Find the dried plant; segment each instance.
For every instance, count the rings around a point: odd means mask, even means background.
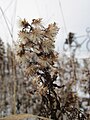
[[[57,23],[50,24],[46,29],[41,23],[41,19],[36,19],[32,20],[32,23],[30,24],[24,19],[21,23],[22,28],[19,33],[19,41],[17,47],[17,56],[16,58],[20,63],[25,73],[25,75],[30,77],[29,80],[33,87],[33,89],[30,89],[30,87],[28,87],[28,95],[29,93],[32,97],[33,94],[38,94],[41,98],[41,105],[39,109],[39,115],[46,116],[44,117],[49,117],[52,119],[58,120],[61,119],[73,119],[71,120],[77,119],[81,120],[82,119],[86,119],[86,117],[82,111],[80,109],[79,111],[79,106],[77,105],[78,97],[76,93],[74,92],[72,88],[76,85],[77,81],[76,69],[77,67],[73,56],[69,61],[68,59],[64,60],[67,63],[63,63],[61,67],[61,64],[60,66],[58,65],[59,61],[58,53],[54,51],[55,45],[54,47],[55,38],[57,34],[59,29],[56,24]],[[69,79],[67,78],[68,76],[69,78]]]

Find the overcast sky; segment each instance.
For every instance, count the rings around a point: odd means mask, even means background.
[[[17,25],[17,20],[20,18],[25,18],[29,21],[30,21],[35,18],[43,18],[44,25],[52,22],[56,22],[58,25],[60,29],[59,33],[57,37],[56,45],[56,49],[60,49],[61,51],[64,41],[65,37],[66,39],[66,34],[68,34],[68,32],[72,32],[76,33],[77,36],[86,34],[85,29],[88,27],[90,27],[90,0],[0,0],[0,7],[5,11],[4,14],[7,20],[7,22],[11,30],[11,24],[14,25],[14,39],[17,39],[17,34],[18,30]],[[11,41],[7,26],[4,19],[2,15],[2,12],[0,12],[0,37],[6,41],[11,42]]]

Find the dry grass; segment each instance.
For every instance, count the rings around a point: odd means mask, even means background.
[[[22,120],[26,118],[39,118],[43,120],[53,120],[48,118],[47,118],[35,115],[31,114],[17,114],[19,115],[15,114],[17,115],[11,115],[6,117],[0,118],[0,120]]]

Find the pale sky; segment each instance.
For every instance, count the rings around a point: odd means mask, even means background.
[[[14,25],[14,33],[13,31],[14,36],[14,40],[18,39],[17,38],[17,35],[18,31],[17,22],[19,18],[25,18],[29,21],[30,21],[35,18],[43,18],[43,23],[46,25],[50,23],[56,22],[58,25],[60,29],[60,30],[57,36],[56,45],[56,49],[62,50],[62,48],[64,41],[66,37],[66,34],[68,34],[68,32],[72,32],[76,33],[77,36],[84,35],[86,34],[86,31],[85,31],[87,27],[90,27],[90,0],[0,0],[0,7],[5,11],[4,14],[7,20],[8,25],[10,28],[11,30],[11,24]],[[10,44],[11,42],[10,35],[8,31],[7,26],[4,19],[2,15],[2,13],[0,10],[0,37],[6,42],[7,40]],[[61,1],[61,5],[60,7],[60,3]],[[64,16],[64,20],[63,22],[63,18]],[[65,25],[64,23],[65,20]],[[63,16],[62,14],[63,12]],[[10,25],[9,23],[10,21]],[[65,28],[66,26],[66,30]]]

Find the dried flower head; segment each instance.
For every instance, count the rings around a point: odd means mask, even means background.
[[[23,20],[21,18],[18,23],[20,28],[26,28],[31,25],[27,22],[29,21],[26,21],[25,17]]]
[[[42,18],[38,18],[40,19],[34,19],[32,20],[32,24],[35,26],[41,26],[41,24]]]
[[[46,30],[45,35],[46,33],[46,36],[51,38],[53,41],[53,37],[54,39],[57,33],[58,33],[59,29],[56,24],[55,21],[53,24],[49,24],[47,29]]]

